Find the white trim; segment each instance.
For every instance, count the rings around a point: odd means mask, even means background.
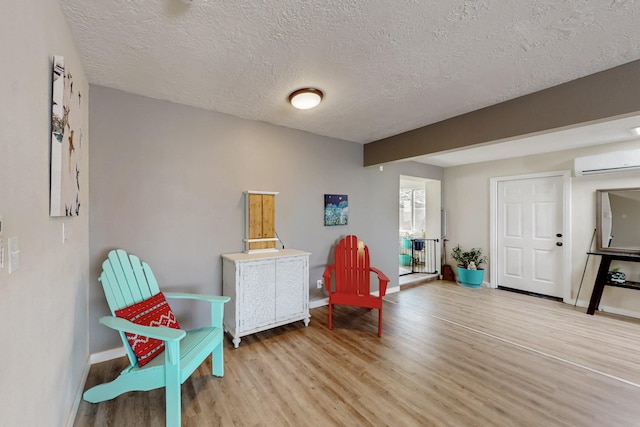
[[[385,295],[395,293],[400,291],[400,285],[388,288]],[[371,295],[375,296],[379,296],[379,291],[378,291],[371,292]]]
[[[636,318],[640,319],[640,311],[621,309],[616,307],[608,306],[600,304],[599,308],[596,310],[599,311],[629,317]],[[584,308],[588,307],[590,301],[586,300],[579,300],[577,304],[578,307],[584,307]]]
[[[280,192],[264,191],[258,191],[248,190],[243,193],[245,194],[257,194],[274,195],[278,195],[279,193]]]
[[[497,288],[498,284],[497,278],[499,269],[499,260],[497,243],[498,241],[498,226],[497,222],[498,202],[498,183],[507,181],[527,179],[546,178],[559,176],[563,178],[563,262],[564,269],[563,274],[563,301],[567,303],[571,302],[571,248],[572,244],[571,223],[571,170],[564,170],[520,175],[490,178],[490,263],[488,267],[490,275],[490,288]]]
[[[309,301],[309,307],[310,309],[317,308],[319,307],[328,305],[328,298],[321,298],[323,299],[318,299]]]
[[[247,239],[242,239],[246,242],[252,242],[250,243],[257,242],[267,242],[276,241],[280,240],[276,237],[272,237],[274,238],[265,238]]]
[[[244,253],[248,254],[267,253],[279,252],[280,251],[276,248],[265,248],[263,249],[250,249],[245,251]]]
[[[489,205],[490,211],[490,240],[489,244],[490,252],[489,257],[490,261],[486,267],[489,273],[489,279],[490,277],[489,286],[491,288],[497,288],[498,284],[497,277],[498,254],[497,245],[498,239],[497,235],[498,231],[497,215],[498,209],[497,203],[498,183],[504,178],[490,178],[490,201]]]
[[[89,359],[89,363],[92,364],[100,363],[106,361],[116,359],[126,355],[126,352],[124,346],[119,347],[108,350],[96,353],[91,354]]]
[[[563,172],[563,201],[564,205],[563,238],[563,244],[566,250],[563,252],[564,258],[564,267],[565,265],[563,281],[565,285],[563,301],[569,303],[572,298],[572,277],[571,273],[572,269],[572,223],[571,200],[572,196],[571,175],[571,170]]]
[[[72,427],[75,421],[83,393],[84,387],[86,383],[88,376],[91,364],[90,363],[90,355],[86,360],[82,375],[75,393],[72,405],[65,424],[66,427]]]

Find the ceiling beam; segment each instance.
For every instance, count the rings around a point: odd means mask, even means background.
[[[407,159],[419,156],[527,135],[635,113],[640,112],[640,60],[632,62],[517,98],[373,142],[364,145],[364,166],[369,166]]]

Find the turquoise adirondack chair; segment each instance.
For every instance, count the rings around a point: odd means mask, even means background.
[[[113,381],[95,386],[86,391],[83,396],[86,401],[94,403],[110,400],[128,391],[147,391],[162,387],[166,387],[166,426],[181,426],[181,385],[210,354],[212,355],[212,375],[222,377],[224,373],[223,352],[223,316],[224,304],[231,298],[222,296],[209,296],[179,293],[163,293],[166,298],[194,299],[211,303],[211,326],[189,331],[164,327],[142,326],[115,316],[116,311],[147,299],[159,293],[159,287],[150,267],[136,256],[127,254],[123,249],[112,250],[103,264],[103,271],[99,278],[102,284],[111,311],[113,316],[101,317],[100,323],[119,331],[130,362],[129,366]],[[128,332],[162,340],[165,344],[164,357],[162,353],[141,368],[138,361],[124,333]]]

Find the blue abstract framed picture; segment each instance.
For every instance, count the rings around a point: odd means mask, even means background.
[[[324,225],[329,226],[348,225],[348,195],[344,195],[324,194]]]

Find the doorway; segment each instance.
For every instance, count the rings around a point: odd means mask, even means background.
[[[559,172],[553,173],[491,179],[492,212],[491,217],[491,260],[491,287],[499,287],[522,292],[559,298],[568,300],[570,266],[569,233],[569,173]]]
[[[440,270],[441,214],[441,181],[401,175],[399,189],[399,227],[398,242],[399,264],[399,276],[406,278],[410,276],[417,276],[422,279],[425,275],[437,277]],[[401,284],[407,281],[401,279]]]

